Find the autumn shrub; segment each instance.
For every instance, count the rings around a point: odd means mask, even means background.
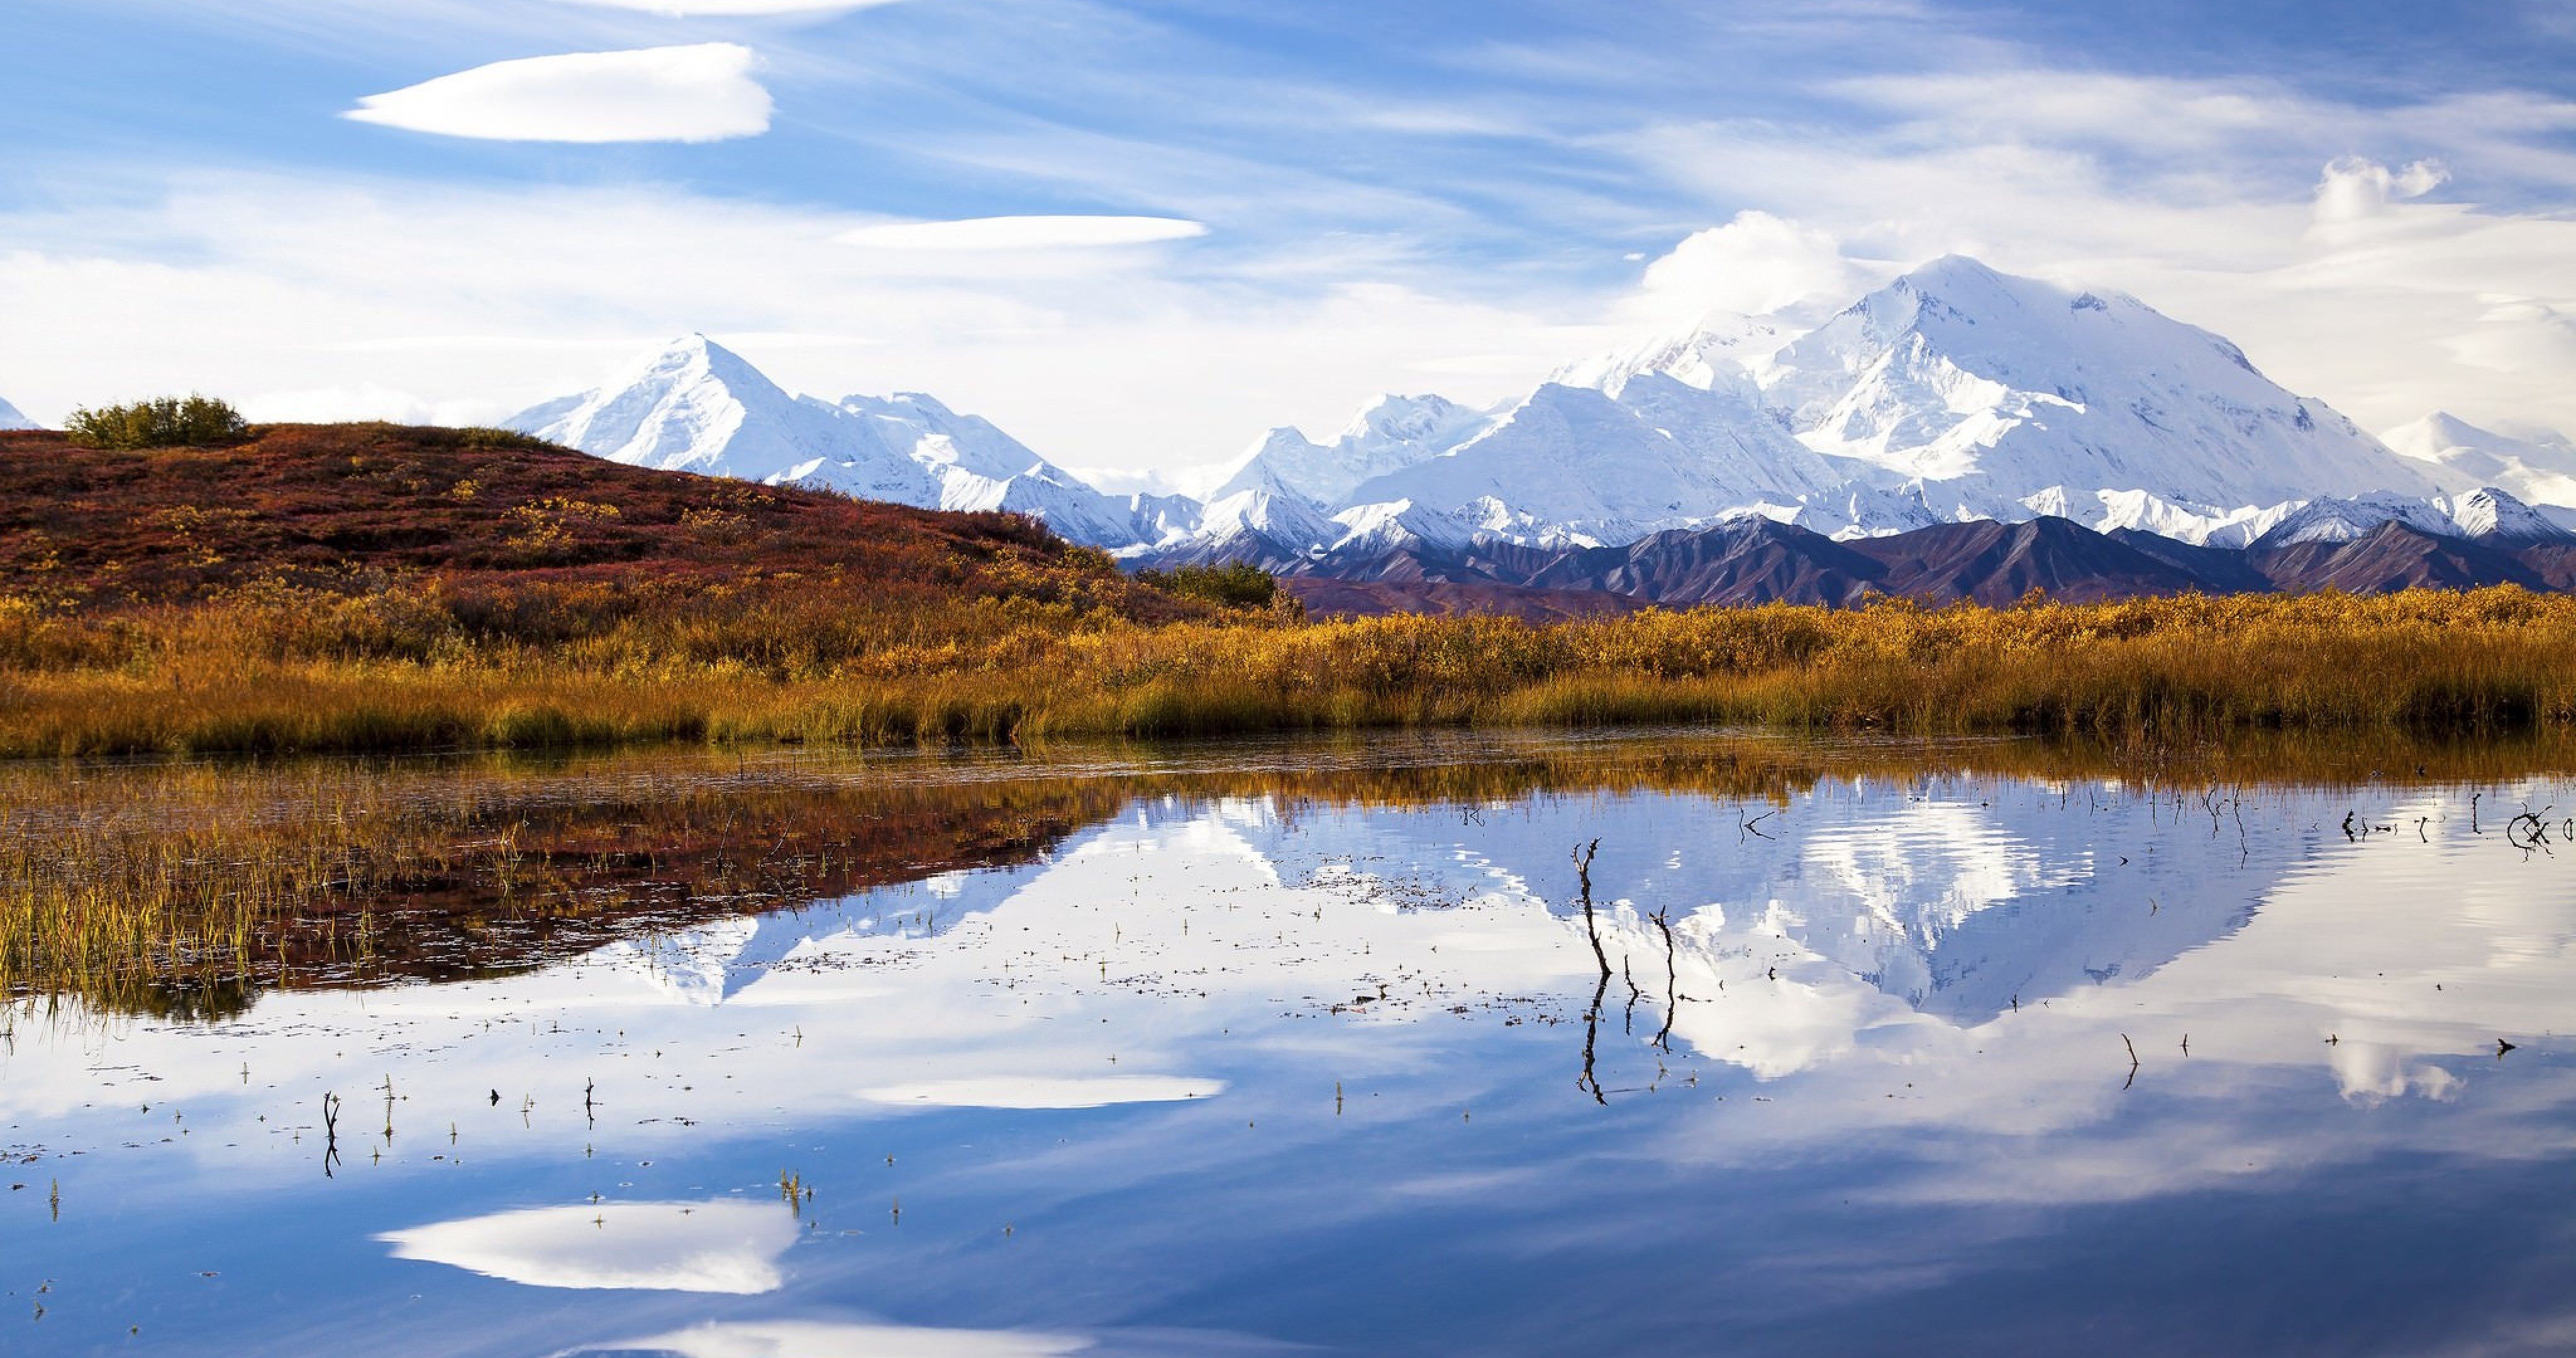
[[[1202,599],[1225,607],[1254,609],[1269,608],[1280,594],[1276,577],[1251,562],[1231,562],[1212,565],[1184,565],[1169,571],[1150,569],[1139,572],[1140,581],[1185,597]]]
[[[250,436],[250,427],[235,408],[221,400],[194,394],[186,397],[164,397],[74,411],[64,426],[72,442],[81,447],[115,450],[135,450],[165,447],[214,447],[242,441]]]

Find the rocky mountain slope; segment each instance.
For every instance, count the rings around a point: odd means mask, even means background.
[[[2100,533],[2066,519],[2047,516],[2015,523],[1981,520],[1843,541],[1754,516],[1696,530],[1673,530],[1624,545],[1546,549],[1494,543],[1450,551],[1416,548],[1355,559],[1331,555],[1299,565],[1309,578],[1369,582],[1370,589],[1337,591],[1291,582],[1318,612],[1451,612],[1465,587],[1486,588],[1491,610],[1539,619],[1568,611],[1555,597],[1570,592],[1608,593],[1642,606],[1753,605],[1774,602],[1852,606],[1881,594],[1936,605],[1962,600],[2004,606],[2035,590],[2071,602],[2154,596],[2338,590],[2370,594],[2411,587],[2468,588],[2502,583],[2549,591],[2576,587],[2576,535],[2472,534],[2453,523],[2439,531],[2393,519],[2339,537],[2294,533],[2239,549],[2190,544],[2133,528]],[[1548,591],[1547,597],[1528,599],[1512,590]]]

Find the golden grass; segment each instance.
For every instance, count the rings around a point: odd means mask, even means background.
[[[1278,613],[1145,625],[1108,611],[1014,599],[911,611],[765,597],[732,609],[620,617],[583,625],[460,625],[434,595],[387,593],[326,601],[258,596],[94,618],[0,601],[0,755],[571,748],[666,743],[900,743],[1432,726],[1754,723],[1798,729],[2144,734],[2166,740],[2257,727],[2471,733],[2522,730],[2576,719],[2576,599],[2503,588],[2466,592],[2163,599],[2092,605],[1704,609],[1534,626],[1507,619],[1402,617],[1313,623]]]

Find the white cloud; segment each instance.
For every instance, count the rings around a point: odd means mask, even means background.
[[[1841,302],[1857,282],[1857,269],[1845,259],[1835,238],[1825,232],[1760,211],[1744,211],[1723,226],[1697,231],[1647,267],[1636,307],[1650,319],[1684,325],[1711,311],[1767,315],[1823,293]]]
[[[2488,308],[2471,327],[2446,338],[2444,343],[2461,363],[2502,373],[2563,382],[2576,372],[2576,316],[2537,300],[2523,299]]]
[[[1505,299],[1360,278],[1401,276],[1378,260],[1277,256],[1200,261],[1159,251],[906,252],[853,249],[834,238],[870,222],[857,215],[716,199],[665,185],[480,189],[394,183],[335,185],[225,173],[194,177],[154,204],[117,199],[65,210],[0,212],[0,316],[48,316],[46,327],[0,326],[0,368],[11,400],[36,419],[157,390],[203,390],[237,400],[273,392],[284,409],[328,409],[319,394],[399,389],[367,413],[467,409],[478,423],[593,383],[618,356],[697,329],[726,339],[790,389],[826,394],[918,390],[987,416],[1052,459],[1071,465],[1170,470],[1221,460],[1273,424],[1340,427],[1368,394],[1436,368],[1438,389],[1460,400],[1501,400],[1609,334]]]
[[[1851,258],[1913,263],[1955,250],[2015,271],[2122,290],[2239,342],[2269,376],[2377,428],[2403,423],[2438,407],[2477,421],[2576,429],[2576,387],[2561,357],[2564,331],[2537,313],[2497,308],[2527,302],[2576,315],[2576,222],[2562,212],[2457,201],[2466,185],[2505,201],[2555,203],[2576,187],[2576,161],[2547,144],[2576,119],[2576,105],[2509,91],[2392,108],[2361,108],[2254,84],[2091,77],[2008,69],[1939,80],[1841,82],[1834,90],[1904,115],[1896,124],[1823,126],[1745,119],[1648,127],[1620,141],[1639,166],[1712,203],[1753,204],[1834,237]],[[2351,157],[2350,148],[2402,145],[2407,159]]]
[[[421,132],[478,139],[588,143],[652,141],[702,142],[757,135],[769,129],[771,96],[750,74],[759,59],[751,49],[732,43],[709,43],[622,51],[567,54],[496,62],[387,93],[363,97],[346,118]]]
[[[845,244],[884,250],[988,252],[1133,245],[1194,238],[1207,234],[1205,225],[1189,220],[1149,216],[1080,215],[1028,215],[878,224],[843,232],[837,239]]]
[[[2347,156],[2328,163],[2315,193],[2315,218],[2322,225],[2345,224],[2377,216],[2393,201],[2419,199],[2448,180],[2450,172],[2435,161],[2416,161],[2398,170],[2363,158]]]
[[[752,16],[842,12],[894,3],[896,0],[565,0],[569,3],[643,11],[673,17],[708,16]]]
[[[352,386],[261,392],[235,402],[247,419],[260,423],[384,420],[401,423],[454,425],[490,421],[511,413],[490,400],[429,401],[414,394],[370,381]]]

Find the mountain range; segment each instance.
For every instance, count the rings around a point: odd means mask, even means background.
[[[1028,513],[1074,541],[1105,547],[1137,547],[1174,538],[1196,519],[1197,505],[1180,497],[1106,495],[1038,455],[985,419],[956,413],[928,395],[850,396],[837,403],[787,393],[732,351],[694,334],[630,364],[597,389],[534,406],[505,422],[508,428],[630,465],[822,488],[915,507]]]
[[[1451,585],[1450,607],[1492,587],[1533,588],[1606,550],[1675,551],[1673,533],[1760,538],[1755,519],[1862,552],[1868,540],[1954,526],[2063,520],[2099,536],[2145,532],[2191,548],[2246,555],[2220,575],[2251,588],[2251,557],[2306,543],[2352,544],[2386,523],[2441,540],[2524,544],[2555,540],[2576,518],[2576,443],[2508,437],[2438,413],[2380,438],[2266,378],[2238,346],[2123,294],[2062,288],[1951,255],[1907,273],[1809,329],[1762,317],[1714,313],[1684,332],[1568,365],[1521,399],[1482,409],[1432,395],[1381,395],[1329,442],[1275,428],[1213,477],[1208,497],[1104,494],[992,425],[919,394],[825,400],[788,394],[735,354],[697,335],[637,361],[596,389],[518,414],[509,427],[626,463],[813,485],[919,506],[1024,511],[1071,538],[1152,565],[1249,559],[1289,575]]]
[[[1879,594],[1938,604],[1961,600],[2006,606],[2035,590],[2070,603],[2151,596],[2341,590],[2368,594],[2411,587],[2468,588],[2510,583],[2537,590],[2576,590],[2576,537],[2552,527],[2540,537],[2469,531],[2449,522],[2442,532],[2391,518],[2356,532],[2274,533],[2242,548],[2193,544],[2135,528],[2099,532],[2059,516],[1940,524],[1893,534],[1840,540],[1755,515],[1700,529],[1674,529],[1619,546],[1540,548],[1491,541],[1453,549],[1419,547],[1303,562],[1287,585],[1315,613],[1491,612],[1540,621],[1653,606],[1748,605],[1777,602],[1849,606]]]
[[[2309,588],[2325,580],[2548,580],[2576,518],[2576,440],[2486,430],[2440,411],[2375,438],[2329,407],[2271,382],[2236,345],[2117,292],[2071,290],[1950,255],[1901,276],[1810,328],[1770,318],[1714,313],[1683,332],[1567,365],[1520,399],[1480,408],[1429,394],[1378,396],[1329,442],[1278,427],[1206,479],[1208,496],[1104,493],[985,420],[918,393],[824,399],[788,393],[731,350],[694,334],[629,363],[596,388],[523,410],[506,427],[624,464],[815,487],[918,507],[1019,512],[1140,566],[1251,560],[1286,576],[1341,580],[1337,603],[1445,609],[1497,606],[1545,617],[1619,607],[1512,592],[1603,589],[1650,602],[1841,596],[1853,588],[1906,592],[1901,542],[2083,544],[2101,577],[2066,559],[2030,569],[2083,593],[2153,591],[2181,572],[2194,588]],[[1972,571],[1922,583],[1934,595],[1987,598],[2005,585]],[[1750,573],[1720,588],[1705,583],[1713,559]],[[1798,558],[1753,569],[1741,549]],[[0,400],[0,429],[34,427]]]

